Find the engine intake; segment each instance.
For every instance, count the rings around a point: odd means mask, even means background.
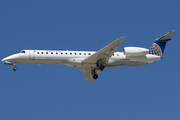
[[[123,50],[124,55],[131,56],[143,56],[147,54],[149,54],[149,49],[138,47],[125,47]]]

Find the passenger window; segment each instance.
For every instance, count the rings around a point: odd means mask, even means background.
[[[48,54],[48,52],[45,53]]]
[[[76,53],[75,54],[76,56]]]
[[[116,55],[119,56],[119,54]]]
[[[91,55],[91,53],[88,54]]]
[[[65,53],[66,55],[68,54],[66,53]]]
[[[42,54],[44,53],[42,52],[41,52]]]
[[[62,52],[61,54],[63,54]]]
[[[72,55],[72,53],[69,54]]]
[[[55,53],[58,54],[58,52]]]
[[[78,54],[81,55],[81,53]]]
[[[86,53],[83,54],[86,55]]]
[[[39,52],[36,53],[39,54]]]
[[[53,52],[50,53],[53,54]]]

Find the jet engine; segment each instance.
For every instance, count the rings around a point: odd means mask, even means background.
[[[149,54],[149,49],[138,47],[125,47],[123,50],[124,55],[131,56],[143,56],[147,54]]]

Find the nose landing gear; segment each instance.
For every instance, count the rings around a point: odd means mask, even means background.
[[[14,66],[13,71],[16,71],[17,69],[14,63]]]

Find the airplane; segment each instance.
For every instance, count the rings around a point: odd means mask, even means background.
[[[20,52],[16,54],[11,55],[1,60],[7,65],[12,65],[14,66],[13,70],[16,71],[16,63],[23,64],[60,64],[72,67],[79,68],[82,72],[87,80],[90,82],[95,82],[98,77],[99,73],[100,73],[106,68],[118,66],[137,66],[144,65],[155,62],[163,58],[164,58],[163,55],[166,43],[170,40],[171,40],[170,37],[177,31],[171,31],[156,40],[155,41],[149,49],[144,48],[140,47],[125,47],[123,48],[123,52],[116,52],[117,48],[118,50],[119,44],[127,37],[121,37],[117,39],[103,48],[96,52],[92,51],[77,51],[49,50],[23,50]]]

